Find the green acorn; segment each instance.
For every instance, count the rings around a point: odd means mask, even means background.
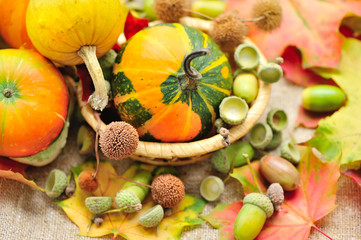
[[[259,193],[251,193],[246,195],[243,201],[243,206],[239,212],[236,218],[234,225],[234,234],[237,240],[251,240],[255,239],[260,232],[267,218],[271,217],[274,211],[273,205],[270,199],[266,195]]]
[[[51,171],[47,179],[45,188],[46,190],[46,194],[51,198],[56,198],[60,196],[64,191],[67,185],[67,175],[62,171],[58,169],[55,169]]]
[[[103,196],[99,197],[93,196],[91,197],[87,197],[85,200],[85,204],[89,211],[94,214],[100,214],[110,209],[111,205],[112,205],[113,201],[111,197],[105,197]]]
[[[164,216],[164,211],[162,206],[158,204],[159,205],[156,205],[141,215],[138,220],[139,224],[143,226],[143,227],[150,228],[155,227],[159,225]]]
[[[217,151],[212,155],[211,160],[212,165],[215,170],[222,173],[226,173],[230,170],[231,164],[224,149],[221,149]]]
[[[129,213],[139,210],[139,206],[149,192],[149,188],[144,186],[141,186],[131,182],[127,182],[120,191],[118,191],[115,197],[115,201],[119,208],[121,208],[128,207],[123,210],[123,211]],[[152,180],[152,176],[150,172],[144,170],[140,170],[139,172],[135,174],[131,180],[135,181],[142,184],[150,184],[151,180]]]
[[[285,141],[287,142],[282,143],[281,148],[281,156],[289,161],[294,164],[298,164],[300,160],[300,153],[294,143],[290,141]]]

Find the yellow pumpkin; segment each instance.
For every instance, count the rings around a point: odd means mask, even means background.
[[[103,55],[112,48],[119,36],[123,31],[125,19],[127,15],[127,10],[122,0],[57,0],[53,1],[45,0],[31,0],[27,9],[26,22],[26,27],[30,38],[33,44],[39,52],[48,58],[63,65],[76,65],[85,62],[93,81],[95,88],[95,93],[90,97],[89,102],[93,108],[101,110],[106,106],[108,99],[104,78],[100,67],[97,58]]]

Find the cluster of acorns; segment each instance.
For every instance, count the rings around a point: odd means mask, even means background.
[[[133,213],[142,209],[142,202],[150,191],[153,199],[157,204],[153,207],[141,215],[138,220],[140,225],[147,228],[155,227],[159,225],[164,216],[164,209],[171,209],[181,202],[185,195],[185,188],[183,182],[173,174],[177,174],[176,170],[171,167],[157,167],[152,173],[143,169],[139,169],[131,179],[126,179],[127,181],[115,195],[114,200],[118,208],[112,210],[113,198],[108,196],[91,196],[86,198],[84,203],[87,209],[95,216],[90,220],[98,226],[102,225],[103,220],[101,216],[104,214],[118,212]],[[64,193],[70,198],[75,189],[71,187],[67,187],[69,179],[64,172],[58,169],[53,169],[47,180],[46,185],[47,195],[53,199],[57,198]],[[98,183],[96,178],[94,178],[94,172],[84,170],[78,175],[78,185],[81,190],[91,193],[95,192],[98,188]]]

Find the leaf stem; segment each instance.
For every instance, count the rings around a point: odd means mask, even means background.
[[[249,157],[247,154],[243,154],[244,157],[246,158],[249,169],[250,169],[251,175],[254,181],[259,192],[262,193],[262,191],[258,183],[254,169],[251,164]]]
[[[312,225],[313,228],[322,234],[326,237],[331,240],[334,240],[329,236],[316,226],[314,225]]]
[[[96,177],[99,171],[100,163],[100,161],[98,149],[99,142],[98,144],[99,133],[101,126],[101,120],[98,112],[97,114],[96,112],[95,116],[98,122],[98,126],[96,131],[95,142],[95,155],[97,163],[96,170],[94,174],[93,175],[93,179],[96,179]]]
[[[232,160],[232,163],[230,169],[228,173],[228,175],[224,180],[223,182],[226,183],[229,179],[230,177],[231,176],[229,175],[233,173],[235,160],[238,153],[237,151],[236,155],[235,153]],[[222,151],[225,151],[223,148]]]

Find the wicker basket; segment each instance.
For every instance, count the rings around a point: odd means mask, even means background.
[[[184,143],[164,143],[140,141],[135,153],[131,157],[132,159],[155,165],[166,165],[177,166],[195,163],[206,160],[211,156],[213,152],[224,147],[222,143],[223,137],[218,134],[212,137],[197,141]],[[246,135],[262,115],[269,101],[272,86],[259,80],[259,90],[258,95],[250,108],[246,119],[242,124],[235,126],[230,129],[230,135],[231,143]],[[95,111],[85,102],[81,101],[82,92],[81,85],[80,83],[77,92],[77,96],[82,115],[87,122],[95,131],[100,128],[101,131],[105,126],[105,123],[101,122],[100,125]],[[188,17],[181,18],[181,23],[198,29],[207,33],[213,22],[204,20]],[[261,55],[261,63],[265,63],[267,61],[264,56]]]

